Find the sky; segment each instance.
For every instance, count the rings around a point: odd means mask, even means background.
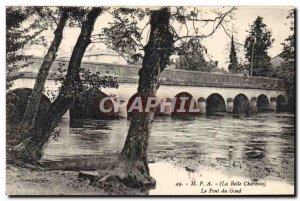
[[[290,29],[290,19],[287,19],[288,11],[293,7],[239,7],[234,13],[234,18],[230,22],[226,23],[226,28],[231,32],[230,30],[234,30],[234,37],[236,41],[243,44],[250,26],[258,16],[263,17],[263,21],[271,31],[272,36],[275,40],[268,52],[270,57],[272,58],[276,56],[282,51],[282,47],[281,43],[291,34]],[[223,29],[218,29],[211,37],[203,39],[203,43],[207,49],[212,60],[219,61],[219,66],[227,69],[228,65],[229,49],[230,39]],[[64,32],[64,38],[60,47],[62,52],[70,52],[74,46],[80,31],[78,28],[67,28]],[[107,22],[111,21],[112,17],[105,13],[98,18],[95,24],[95,28],[93,33],[99,33],[103,27],[107,26]],[[225,11],[232,7],[199,7],[202,13],[203,18],[213,18],[214,16],[211,11],[213,9],[221,9]],[[33,47],[33,48],[29,49],[27,53],[36,55],[37,56],[42,56],[47,49]],[[212,29],[212,24],[205,25],[201,24],[197,25],[201,33],[209,33]],[[243,47],[239,46],[238,58],[243,62],[245,61]],[[44,34],[50,41],[53,37],[53,31],[49,31]],[[146,44],[147,33],[149,29],[149,25],[143,33],[144,39],[143,44]],[[102,44],[94,44],[95,48],[105,49],[106,47]],[[144,26],[149,19],[146,19],[140,22],[140,28]],[[173,24],[177,29],[180,25]]]
[[[293,8],[290,7],[239,7],[237,11],[235,11],[235,18],[227,27],[229,28],[233,26],[236,32],[234,36],[237,41],[243,44],[248,34],[246,31],[249,30],[250,25],[253,24],[254,20],[259,16],[263,17],[263,21],[268,27],[271,30],[272,36],[275,40],[272,46],[268,51],[269,55],[272,58],[278,55],[282,51],[282,47],[281,43],[291,34],[290,29],[290,19],[286,19],[289,10]],[[205,40],[205,46],[207,47],[208,51],[213,57],[213,59],[218,60],[221,66],[224,66],[227,70],[228,62],[227,64],[229,54],[228,53],[228,49],[230,41],[230,38],[225,34],[223,30],[219,30],[212,38]],[[243,51],[243,47],[240,47],[241,52],[238,54],[239,58],[245,60]]]

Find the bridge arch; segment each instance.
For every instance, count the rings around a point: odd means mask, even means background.
[[[83,97],[80,99],[76,99],[72,105],[69,110],[70,119],[112,119],[116,118],[116,115],[114,111],[114,103],[112,97],[111,97],[105,93],[99,90],[89,90],[87,94]]]
[[[286,96],[280,95],[278,96],[277,97],[276,111],[279,112],[285,112],[287,108],[287,101],[285,97]]]
[[[17,125],[21,122],[26,109],[27,103],[31,95],[33,90],[30,88],[18,88],[10,90],[9,90],[6,95],[6,107],[11,111],[7,113],[6,120]],[[50,106],[51,104],[51,100],[43,93],[41,97],[39,106],[37,114],[37,118],[43,118],[43,117]]]
[[[268,97],[266,95],[262,94],[258,96],[257,101],[257,108],[258,112],[261,112],[268,111],[270,107],[270,103]]]
[[[188,116],[198,114],[198,112],[194,112],[192,111],[197,109],[197,104],[195,100],[191,94],[187,92],[181,92],[176,95],[175,96],[176,99],[172,113],[172,116],[177,117],[179,116],[180,117]],[[183,107],[182,109],[181,107],[181,103],[182,105],[183,99],[182,98],[186,99],[185,103]],[[192,109],[194,110],[189,110]]]
[[[241,93],[242,94],[238,94],[234,99],[233,113],[236,114],[240,115],[243,114],[249,115],[250,113],[250,104],[248,99],[247,96]]]
[[[206,106],[206,114],[208,115],[212,115],[217,112],[226,112],[226,106],[224,98],[219,94],[217,93],[213,93],[207,97]]]
[[[256,114],[258,113],[257,106],[257,98],[256,97],[252,97],[250,100],[250,104],[249,102],[250,106],[250,113],[251,115]]]

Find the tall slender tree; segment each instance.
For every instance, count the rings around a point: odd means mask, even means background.
[[[258,16],[254,22],[250,27],[249,34],[246,39],[245,43],[246,59],[250,62],[250,66],[253,68],[250,67],[250,75],[252,70],[252,72],[253,77],[254,76],[271,76],[272,68],[272,66],[270,62],[271,59],[267,52],[269,48],[271,48],[272,44],[274,40],[272,37],[271,32],[265,23],[263,23],[263,18],[259,16]]]
[[[239,71],[238,66],[238,62],[237,58],[235,45],[233,35],[231,37],[230,55],[229,56],[229,64],[228,68],[229,72],[233,73],[237,73]]]
[[[35,13],[31,12],[32,8],[27,8],[15,6],[11,8],[10,6],[6,8],[6,89],[9,90],[12,86],[14,80],[18,79],[22,75],[14,73],[22,68],[26,67],[31,63],[27,60],[31,58],[31,55],[24,55],[23,51],[27,45],[38,44],[42,41],[40,36],[38,35],[43,31],[42,27],[38,32],[34,30],[35,25],[35,21],[31,23],[29,27],[22,27],[23,23],[31,17]]]

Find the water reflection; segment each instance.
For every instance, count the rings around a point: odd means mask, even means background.
[[[222,171],[228,176],[241,176],[257,182],[262,179],[276,180],[287,182],[293,185],[294,177],[294,116],[289,114],[264,113],[256,116],[238,118],[234,118],[230,115],[211,117],[206,117],[202,116],[187,120],[174,119],[170,118],[156,118],[153,124],[149,150],[149,161],[153,162],[166,161],[176,165],[192,172],[200,167],[208,167],[215,170]],[[120,152],[125,141],[130,122],[125,119],[120,120],[100,121],[89,120],[73,123],[70,129],[68,120],[61,121],[59,126],[62,130],[60,136],[57,141],[52,140],[46,148],[42,162],[47,167],[51,169],[59,169],[92,170],[105,167],[114,160],[118,152]]]

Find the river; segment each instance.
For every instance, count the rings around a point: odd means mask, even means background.
[[[157,186],[150,194],[186,194],[200,194],[199,189],[194,190],[177,187],[178,182],[182,182],[187,185],[191,178],[198,178],[202,180],[215,178],[232,179],[236,178],[251,182],[268,181],[269,191],[265,188],[260,191],[255,189],[243,191],[247,193],[255,192],[268,194],[274,192],[274,187],[286,186],[286,193],[292,193],[294,182],[294,115],[285,113],[271,113],[264,113],[254,116],[237,118],[231,115],[206,117],[202,116],[184,120],[167,117],[157,117],[152,126],[149,148],[150,173],[157,181]],[[125,119],[104,121],[88,120],[72,123],[72,128],[68,119],[63,119],[59,125],[60,133],[58,137],[51,140],[45,149],[42,161],[43,165],[50,169],[83,170],[93,170],[107,167],[121,150],[125,141],[130,122]]]

